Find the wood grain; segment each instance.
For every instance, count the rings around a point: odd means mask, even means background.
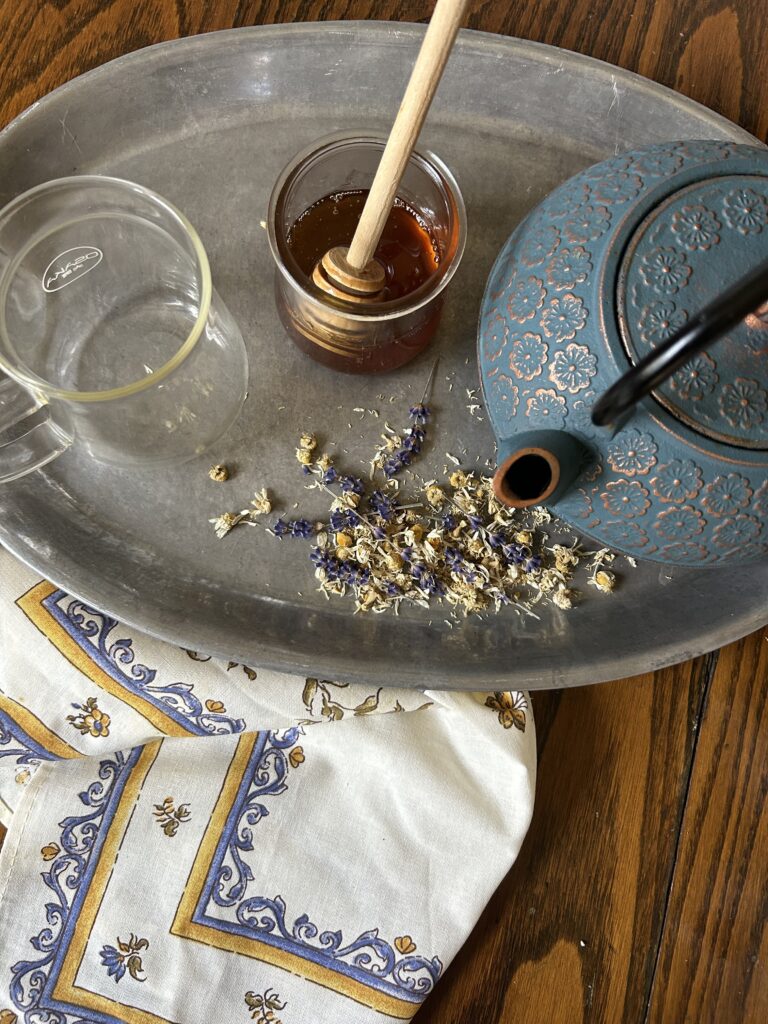
[[[493,899],[465,947],[417,1018],[418,1024],[683,1024],[758,1024],[768,1020],[768,838],[766,822],[768,743],[762,720],[768,695],[768,665],[764,635],[757,634],[719,654],[647,677],[533,698],[541,759],[535,819],[519,859]],[[768,49],[765,45],[767,0],[509,0],[471,0],[468,27],[520,36],[583,52],[655,79],[719,111],[765,141],[768,137]],[[52,0],[0,0],[0,126],[58,85],[106,61],[146,45],[200,32],[265,23],[346,18],[427,21],[432,0]]]
[[[699,716],[712,659],[701,660],[616,684],[533,696],[540,744],[536,813],[518,862],[498,891],[458,959],[416,1020],[419,1024],[530,1022],[623,1021],[635,1023],[643,1021],[663,925],[665,898],[671,880]]]
[[[768,697],[768,634],[764,631],[722,650],[699,728],[696,759],[681,830],[681,839],[652,996],[650,1024],[681,1024],[685,1022],[768,1021],[768,731],[765,726]]]

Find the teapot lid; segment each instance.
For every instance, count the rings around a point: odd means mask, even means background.
[[[631,361],[637,363],[743,275],[768,258],[768,176],[743,174],[709,178],[677,191],[649,213],[632,236],[620,266],[616,306],[622,340]],[[768,450],[768,304],[764,313],[753,314],[706,351],[700,353],[653,392],[655,398],[680,420],[711,439],[744,448]]]

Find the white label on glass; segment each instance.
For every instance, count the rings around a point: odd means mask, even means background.
[[[42,285],[45,292],[51,293],[59,290],[86,274],[96,267],[103,260],[103,252],[95,246],[76,246],[61,253],[50,262],[42,277]]]

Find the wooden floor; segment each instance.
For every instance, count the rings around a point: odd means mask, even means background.
[[[533,824],[518,861],[491,902],[471,938],[416,1021],[421,1024],[572,1024],[583,1021],[670,1024],[755,1024],[768,1020],[768,733],[764,719],[768,697],[768,635],[763,631],[714,655],[651,675],[596,687],[533,696],[539,744],[539,780]]]
[[[714,655],[648,676],[533,698],[541,756],[534,822],[519,859],[487,909],[470,940],[416,1020],[420,1024],[615,1024],[764,1024],[768,1017],[768,722],[763,723],[768,697],[768,637],[763,631]],[[473,0],[468,26],[561,45],[630,68],[701,101],[766,140],[768,129],[768,0]],[[121,54],[164,39],[221,28],[279,21],[349,18],[427,20],[432,0],[0,0],[0,126],[58,84]]]

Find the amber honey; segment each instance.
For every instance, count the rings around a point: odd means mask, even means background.
[[[440,258],[438,248],[424,220],[415,209],[402,199],[397,197],[373,256],[385,269],[385,287],[377,301],[384,302],[400,299],[417,290],[437,269]],[[327,195],[311,205],[292,225],[286,236],[286,243],[301,272],[309,279],[315,266],[330,249],[336,246],[349,246],[360,218],[369,190],[349,190]]]

